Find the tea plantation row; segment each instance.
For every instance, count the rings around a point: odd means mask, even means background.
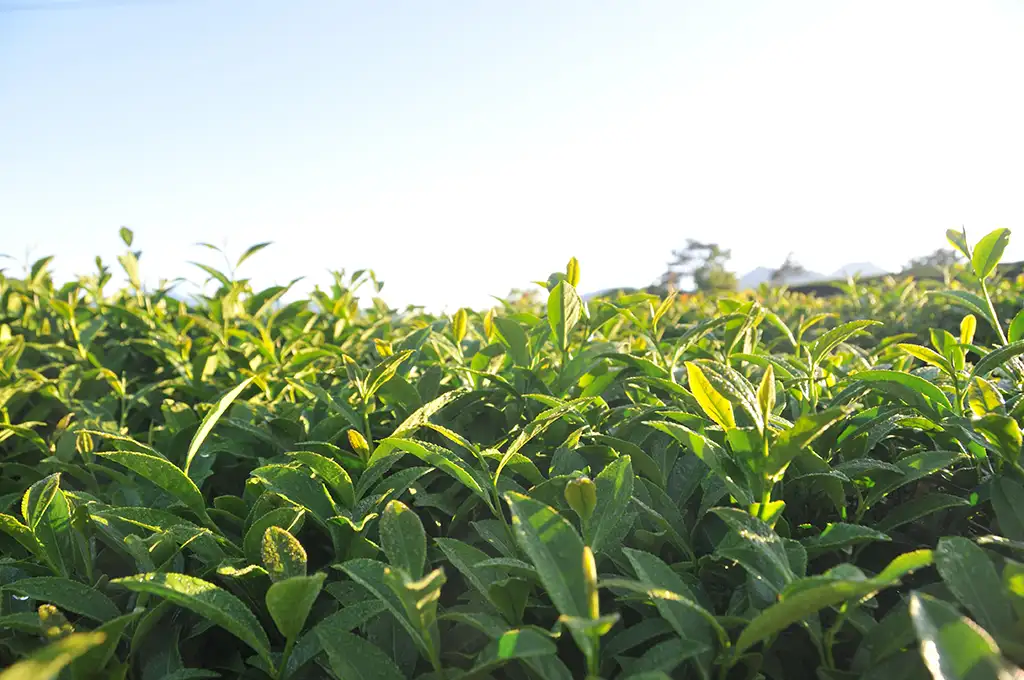
[[[126,288],[111,291],[108,268],[58,287],[42,259],[20,278],[0,277],[0,669],[0,680],[249,678],[370,680],[569,679],[1018,678],[1024,659],[1024,469],[1021,465],[1024,328],[1019,281],[999,281],[994,273],[1010,235],[999,229],[970,247],[962,232],[947,235],[967,261],[945,285],[899,279],[872,286],[851,282],[843,296],[822,300],[776,290],[728,297],[632,295],[582,302],[577,261],[546,280],[546,305],[514,300],[481,314],[460,310],[450,318],[359,303],[357,295],[380,287],[372,272],[335,273],[333,286],[286,305],[287,286],[254,291],[248,281],[206,266],[214,292],[186,303],[142,285],[131,233],[124,229]]]

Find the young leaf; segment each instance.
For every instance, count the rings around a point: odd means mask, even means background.
[[[773,366],[769,363],[765,369],[757,394],[758,403],[762,418],[762,432],[766,429],[772,415],[776,399],[776,391]]]
[[[949,228],[946,232],[946,237],[948,242],[967,259],[971,259],[970,249],[967,241],[966,232],[963,228],[959,231]]]
[[[212,429],[231,404],[255,378],[249,377],[221,398],[214,409],[206,415],[191,441],[187,453],[184,468],[185,476],[189,474],[190,467],[195,456]]]
[[[548,321],[555,339],[556,346],[563,352],[567,351],[571,331],[579,321],[582,307],[582,302],[574,287],[566,281],[560,281],[550,292],[547,305]]]
[[[452,317],[452,330],[453,336],[457,345],[461,344],[467,334],[468,322],[468,314],[464,308],[460,308]]]
[[[578,287],[580,276],[580,267],[577,258],[571,256],[566,268],[566,281],[574,288]]]
[[[960,326],[960,343],[968,345],[973,343],[977,325],[977,318],[972,314],[968,314],[963,317]],[[1016,338],[1010,337],[1010,342]],[[1011,328],[1012,331],[1012,323]]]
[[[262,563],[273,581],[278,581],[306,575],[307,563],[307,555],[301,543],[290,533],[286,530],[277,526],[269,526],[263,536],[261,553]]]
[[[1010,229],[1001,228],[992,231],[981,239],[976,245],[971,260],[972,267],[979,278],[983,280],[989,277],[1000,261],[1010,238]]]
[[[692,362],[687,362],[686,366],[690,388],[705,414],[723,429],[727,431],[736,427],[731,403],[717,391],[698,366]]]
[[[1021,309],[1015,316],[1011,322],[1007,333],[1008,341],[1012,343],[1024,340],[1024,309]]]
[[[236,269],[242,265],[246,260],[263,249],[271,245],[273,242],[261,242],[249,247],[238,259],[235,265]]]
[[[840,344],[856,334],[864,332],[866,328],[879,324],[881,322],[870,320],[859,320],[846,323],[828,331],[817,338],[809,350],[812,364],[819,364],[821,360]]]

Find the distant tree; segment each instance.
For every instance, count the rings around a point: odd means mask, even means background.
[[[955,250],[939,248],[932,253],[921,257],[911,259],[903,268],[904,272],[926,268],[935,268],[943,270],[958,263],[963,259]]]
[[[807,273],[806,268],[795,260],[793,253],[787,255],[783,264],[777,269],[772,272],[770,280],[773,284],[780,284],[785,283],[796,277]]]
[[[737,283],[737,276],[725,267],[731,256],[731,251],[721,248],[717,243],[705,243],[688,238],[686,248],[672,251],[673,260],[667,264],[667,270],[662,276],[659,283],[662,288],[678,289],[684,278],[691,278],[696,289],[703,292],[719,292],[735,290]]]

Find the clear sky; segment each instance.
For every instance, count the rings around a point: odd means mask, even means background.
[[[260,240],[276,242],[241,269],[260,286],[306,275],[308,284],[327,281],[326,269],[373,267],[386,282],[383,297],[393,304],[479,305],[563,267],[570,255],[580,258],[583,290],[651,283],[688,236],[732,247],[736,271],[779,264],[791,250],[806,267],[824,272],[863,259],[891,269],[944,245],[944,229],[963,224],[975,239],[994,227],[1020,228],[1024,213],[1024,1],[748,0],[438,0],[0,0],[0,251],[19,258],[53,254],[58,275],[89,272],[96,253],[116,264],[119,226],[133,228],[147,278],[202,275],[187,260],[217,261],[195,241],[225,244],[235,253]],[[1024,230],[1016,231],[1007,256],[1024,259]]]

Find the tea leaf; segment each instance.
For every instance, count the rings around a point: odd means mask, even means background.
[[[724,430],[729,430],[736,427],[731,403],[717,391],[698,366],[689,361],[686,366],[690,388],[694,396],[705,413]]]
[[[423,578],[427,552],[426,535],[420,519],[405,504],[393,499],[387,504],[380,520],[380,531],[382,547],[391,565],[403,569],[415,579]]]
[[[177,605],[194,612],[216,624],[244,642],[270,663],[270,643],[257,618],[237,597],[211,583],[188,575],[176,573],[145,573],[110,581],[132,591],[152,594],[166,599]]]
[[[287,640],[294,640],[301,633],[311,609],[321,590],[326,574],[318,573],[311,576],[294,576],[275,581],[267,591],[265,600],[268,610],[278,629]]]
[[[989,277],[998,264],[1009,241],[1010,231],[1004,228],[1000,228],[989,233],[976,244],[971,261],[972,266],[979,279],[985,279]]]

